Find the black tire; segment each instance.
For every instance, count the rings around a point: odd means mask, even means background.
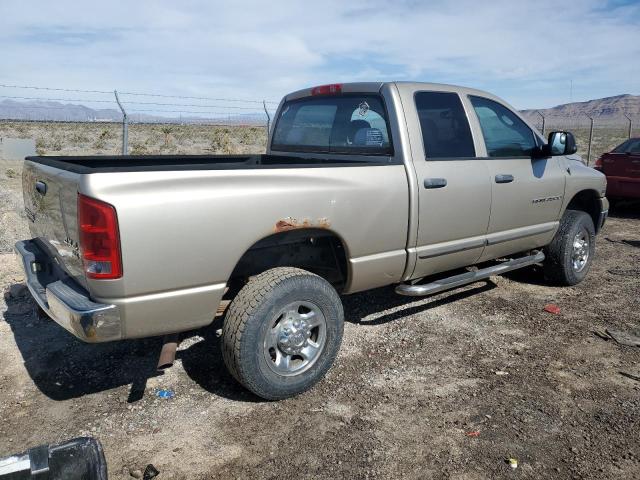
[[[267,400],[278,400],[294,396],[307,390],[321,380],[334,362],[342,341],[344,316],[341,300],[334,288],[324,279],[307,271],[291,267],[279,267],[264,272],[251,279],[240,291],[230,305],[223,325],[222,346],[224,362],[235,379],[250,391]],[[274,371],[275,359],[269,364],[266,342],[271,332],[281,327],[278,313],[297,302],[307,302],[315,308],[324,321],[322,347],[317,349],[314,361],[303,372],[284,375]],[[301,362],[301,358],[291,362]],[[279,351],[280,356],[286,355]],[[293,360],[295,355],[289,355]]]
[[[595,230],[592,218],[584,211],[567,210],[560,221],[560,226],[552,241],[545,249],[544,273],[547,279],[554,284],[558,285],[571,286],[580,283],[588,273],[595,251]],[[577,268],[574,262],[574,243],[579,233],[583,233],[589,244],[583,250],[587,252],[586,260],[581,268]],[[579,265],[583,262],[576,260]]]

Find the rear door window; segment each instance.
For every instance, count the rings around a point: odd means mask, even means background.
[[[531,156],[533,150],[537,144],[532,130],[512,111],[497,102],[483,97],[469,96],[479,121],[485,142],[488,157],[508,157]]]
[[[421,128],[425,154],[428,160],[434,159],[475,157],[475,150],[469,124],[459,96],[450,92],[416,92],[415,97],[415,102]]]
[[[335,96],[309,97],[284,103],[273,133],[272,150],[285,151],[343,153],[389,155],[393,153],[389,135],[388,118],[381,97],[376,95],[365,95],[350,94]]]

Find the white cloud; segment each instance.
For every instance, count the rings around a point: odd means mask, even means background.
[[[289,90],[326,82],[357,80],[418,80],[460,83],[493,91],[520,107],[544,107],[567,101],[569,80],[573,78],[574,100],[621,93],[640,93],[640,8],[637,4],[614,8],[592,0],[580,0],[563,5],[551,0],[478,2],[466,0],[433,2],[364,0],[311,2],[299,1],[176,2],[143,0],[94,3],[64,0],[54,2],[5,0],[0,6],[0,41],[4,48],[0,81],[73,88],[114,89],[211,96],[277,99]]]

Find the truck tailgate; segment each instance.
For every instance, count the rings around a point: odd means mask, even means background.
[[[63,170],[57,168],[26,160],[23,171],[23,190],[25,209],[31,233],[62,268],[82,286],[87,287],[78,245],[79,239],[77,219],[77,199],[80,174]]]

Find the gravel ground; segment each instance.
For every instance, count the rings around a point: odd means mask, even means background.
[[[184,338],[175,367],[160,376],[153,372],[161,342],[157,339],[96,345],[83,344],[39,313],[22,285],[23,275],[13,254],[0,253],[0,359],[0,456],[82,435],[96,436],[104,445],[111,479],[130,479],[151,463],[168,479],[241,478],[450,478],[462,479],[509,478],[640,478],[640,382],[619,372],[640,376],[640,348],[621,345],[593,334],[608,328],[629,331],[640,328],[640,206],[619,209],[598,238],[597,255],[588,279],[574,288],[546,287],[538,269],[529,269],[426,299],[414,300],[396,296],[390,287],[344,298],[347,324],[342,352],[325,380],[307,394],[281,402],[264,402],[242,390],[224,370],[216,331],[218,323]],[[3,206],[0,240],[22,235],[24,228],[14,208]],[[0,181],[3,197],[19,205],[19,198],[4,187],[18,188],[19,180],[5,176]],[[156,397],[157,389],[172,389],[176,397],[167,400]],[[560,314],[547,313],[542,308],[551,302],[560,306]],[[517,470],[507,465],[508,458],[518,459]]]

